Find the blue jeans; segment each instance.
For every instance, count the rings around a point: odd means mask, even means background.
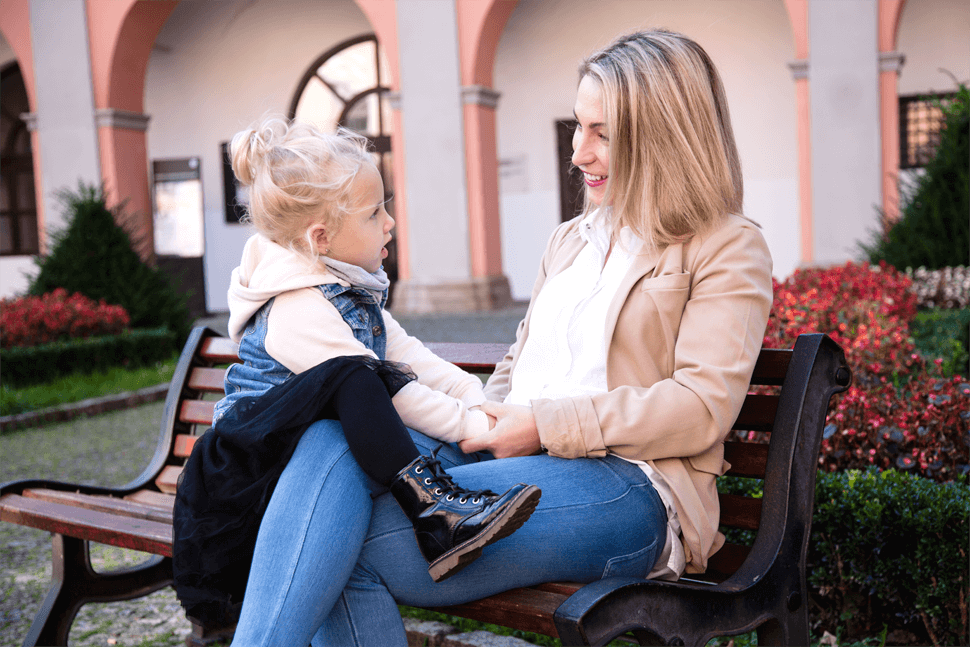
[[[353,462],[338,422],[323,420],[310,427],[284,471],[261,524],[242,613],[233,645],[308,645],[366,645],[383,646],[408,644],[396,604],[423,606],[457,604],[516,587],[560,580],[588,582],[610,575],[646,576],[663,547],[666,534],[666,516],[663,503],[641,469],[618,458],[564,460],[545,455],[488,461],[482,454],[466,455],[453,446],[444,446],[437,455],[461,487],[501,492],[517,482],[539,485],[543,493],[537,511],[516,533],[488,547],[477,561],[444,582],[433,583],[415,540],[412,525],[389,494],[370,495],[379,491]],[[411,433],[421,452],[428,452],[440,443],[416,432]]]

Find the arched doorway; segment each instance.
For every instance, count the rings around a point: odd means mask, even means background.
[[[31,137],[26,124],[19,115],[30,111],[26,90],[19,67],[15,62],[0,70],[0,255],[35,255],[39,253],[39,244]]]
[[[391,154],[392,121],[388,96],[390,74],[386,60],[374,34],[365,34],[344,41],[326,51],[309,66],[292,97],[289,109],[289,117],[312,123],[329,133],[341,126],[366,137],[370,143],[375,163],[383,179],[386,199],[390,197],[393,184],[393,166]],[[384,266],[393,286],[398,276],[396,240],[387,246],[389,254]],[[394,205],[391,201],[387,206],[388,212],[394,217]]]

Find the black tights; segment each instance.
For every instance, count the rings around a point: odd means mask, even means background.
[[[363,365],[351,372],[338,387],[330,403],[332,416],[341,422],[349,448],[358,464],[367,475],[380,484],[387,486],[400,471],[420,455],[404,424],[394,407],[384,382],[374,371]]]

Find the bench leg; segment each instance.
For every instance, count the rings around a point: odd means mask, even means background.
[[[54,533],[52,537],[52,579],[49,591],[37,614],[23,643],[24,647],[33,647],[37,645],[61,645],[66,646],[71,625],[80,607],[87,602],[106,602],[130,599],[146,595],[172,584],[171,559],[161,557],[155,557],[136,567],[108,573],[97,573],[92,569],[87,541]]]

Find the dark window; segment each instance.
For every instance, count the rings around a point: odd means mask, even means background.
[[[574,119],[556,121],[557,147],[557,162],[560,184],[561,219],[564,222],[574,218],[582,209],[584,204],[583,181],[581,171],[572,165],[571,159],[572,153],[572,137],[577,123]]]
[[[29,103],[18,64],[14,63],[0,71],[0,255],[30,255],[39,253],[36,200],[30,132],[20,115],[29,111]]]
[[[934,156],[940,141],[940,134],[944,121],[941,105],[945,105],[954,98],[955,93],[905,96],[899,97],[900,145],[900,169],[923,168]]]

